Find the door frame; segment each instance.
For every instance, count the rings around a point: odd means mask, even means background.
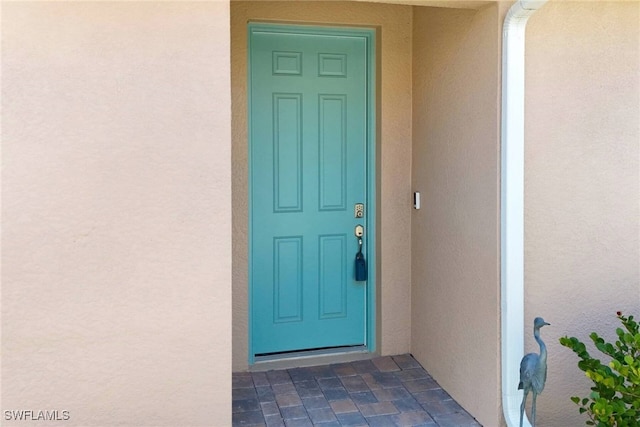
[[[252,183],[252,125],[251,108],[252,104],[251,81],[251,35],[253,31],[265,31],[281,33],[310,34],[358,37],[366,39],[367,84],[367,97],[366,154],[366,194],[365,207],[366,211],[364,224],[366,228],[367,244],[364,252],[367,262],[368,277],[365,293],[365,348],[370,353],[376,352],[376,330],[377,258],[377,175],[377,140],[376,53],[377,30],[372,27],[333,26],[329,24],[318,25],[298,24],[279,24],[256,21],[247,23],[247,80],[248,172],[248,299],[248,361],[250,366],[255,363],[252,338],[253,328],[253,270],[252,240],[253,236]]]

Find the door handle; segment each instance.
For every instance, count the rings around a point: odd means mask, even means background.
[[[363,242],[362,238],[364,234],[364,227],[358,223],[355,228],[355,236],[358,238],[359,248],[355,258],[355,281],[367,281],[367,270],[366,261],[363,254],[362,249]]]

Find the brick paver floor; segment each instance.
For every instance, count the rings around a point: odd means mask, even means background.
[[[338,364],[262,372],[241,372],[233,374],[233,426],[274,426],[289,427],[312,426],[328,427],[339,426],[372,426],[481,427],[479,423],[448,395],[411,355],[404,354]]]

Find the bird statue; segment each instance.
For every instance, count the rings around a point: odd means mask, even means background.
[[[533,394],[531,415],[532,413],[532,426],[535,427],[536,409],[536,401],[537,395],[543,391],[546,379],[547,369],[547,352],[546,347],[540,336],[540,328],[546,325],[551,325],[539,317],[534,318],[534,337],[540,347],[540,354],[532,353],[526,354],[522,359],[520,365],[520,381],[517,389],[523,389],[524,394],[520,410],[520,427],[523,427],[523,418],[527,396],[531,390]]]

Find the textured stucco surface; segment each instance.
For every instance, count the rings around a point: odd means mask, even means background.
[[[497,4],[477,11],[427,8],[416,8],[414,12],[413,57],[413,188],[422,194],[422,209],[414,211],[412,218],[412,353],[447,391],[484,425],[496,427],[500,415],[499,362],[499,114],[500,27]]]
[[[508,2],[474,11],[342,2],[232,2],[231,24],[228,2],[58,3],[2,3],[2,370],[1,409],[69,409],[71,426],[220,425],[230,425],[231,280],[233,276],[233,369],[247,368],[247,267],[246,24],[248,19],[375,26],[379,29],[378,144],[379,199],[378,334],[382,354],[411,352],[461,404],[486,426],[501,424],[499,377],[499,153],[500,27]],[[588,384],[576,366],[576,356],[556,343],[564,333],[585,338],[592,329],[611,335],[617,310],[637,313],[640,302],[640,4],[636,2],[551,2],[532,17],[527,32],[526,216],[525,221],[526,351],[535,350],[529,320],[540,314],[553,324],[542,331],[549,348],[549,381],[538,402],[539,426],[584,425],[569,396],[587,392]],[[411,190],[422,192],[423,209],[411,213]],[[231,187],[233,181],[233,272],[231,266]],[[230,86],[233,98],[232,138],[230,134]]]
[[[192,426],[231,425],[231,218],[229,2],[3,2],[2,9],[2,410],[67,410],[71,416],[64,426]],[[48,422],[8,422],[3,411],[2,426],[54,425]]]
[[[541,426],[583,426],[585,418],[579,415],[576,406],[568,398],[573,395],[587,396],[590,384],[577,367],[577,357],[569,350],[559,345],[558,338],[566,334],[589,342],[588,334],[594,330],[611,338],[618,324],[615,314],[617,310],[640,315],[640,4],[636,2],[577,2],[549,3],[532,17],[528,25],[526,66],[525,287],[526,351],[538,351],[531,335],[531,319],[540,315],[553,325],[542,330],[549,353],[549,374],[546,388],[538,400],[538,415]]]
[[[233,264],[233,352],[234,370],[246,369],[248,358],[248,246],[248,208],[247,129],[246,24],[249,20],[285,22],[355,25],[379,28],[378,63],[378,166],[378,255],[377,300],[379,305],[378,316],[378,351],[382,354],[394,354],[409,351],[410,343],[411,255],[410,237],[411,217],[411,17],[411,7],[405,6],[332,2],[255,2],[235,1],[231,3],[232,29],[233,165]]]
[[[488,5],[492,1],[478,0],[353,0],[356,1],[360,1],[374,3],[402,4],[406,5],[419,6],[453,8],[466,9],[478,9]]]

